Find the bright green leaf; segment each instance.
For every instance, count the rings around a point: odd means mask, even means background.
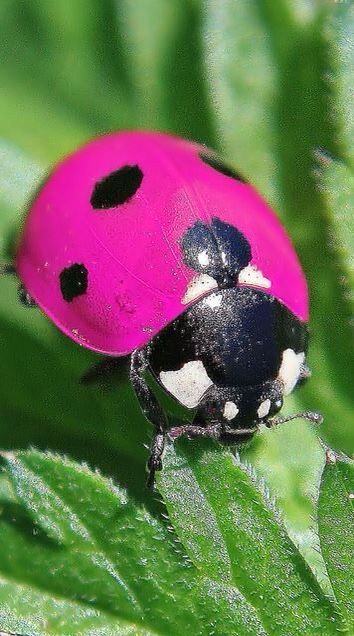
[[[265,489],[258,482],[252,470],[239,462],[233,455],[211,443],[199,444],[186,443],[179,445],[178,453],[171,446],[166,456],[164,470],[158,482],[172,521],[191,559],[201,572],[208,572],[211,577],[234,584],[255,608],[267,632],[279,636],[292,634],[334,634],[341,626],[341,622],[334,609],[320,588],[308,567],[286,533],[274,506]]]
[[[162,520],[156,506],[150,504],[151,511],[139,506],[112,482],[66,459],[33,452],[3,455],[6,472],[17,495],[17,501],[5,497],[0,506],[0,611],[1,627],[31,636],[54,634],[180,634],[187,629],[198,636],[213,632],[222,636],[235,630],[242,636],[265,634],[255,611],[233,587],[200,575],[185,556],[183,550]]]
[[[319,485],[324,463],[324,452],[314,426],[301,420],[296,420],[272,429],[266,429],[256,436],[250,446],[240,450],[242,460],[254,465],[258,475],[264,479],[271,492],[276,498],[277,504],[282,512],[285,526],[292,540],[311,567],[325,592],[332,595],[331,585],[319,547],[318,530],[316,522]],[[286,408],[290,412],[295,412],[296,404],[292,399],[292,409]]]
[[[319,525],[321,546],[326,563],[328,572],[338,603],[352,633],[354,629],[354,508],[354,462],[340,457],[331,459],[331,453],[329,453],[330,459],[323,472],[319,504]]]

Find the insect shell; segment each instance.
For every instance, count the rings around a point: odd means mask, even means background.
[[[155,471],[161,469],[166,433],[174,439],[181,435],[214,437],[222,441],[242,441],[251,437],[261,423],[275,423],[274,415],[281,409],[284,399],[308,373],[305,360],[307,345],[308,296],[306,282],[293,246],[276,216],[252,186],[208,149],[192,142],[162,134],[145,132],[122,132],[97,138],[67,157],[54,169],[31,205],[21,236],[13,268],[21,282],[21,298],[28,304],[36,304],[64,333],[84,347],[115,358],[130,356],[130,377],[142,410],[155,429],[149,462],[149,483],[153,484]],[[150,372],[167,392],[188,409],[196,409],[192,425],[170,428],[162,409],[146,381],[146,372]]]

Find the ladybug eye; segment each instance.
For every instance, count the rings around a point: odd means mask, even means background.
[[[143,178],[143,173],[137,165],[133,166],[127,165],[111,173],[96,184],[93,191],[90,202],[94,209],[108,209],[127,202],[136,193],[140,186]]]
[[[200,152],[199,155],[200,159],[206,164],[220,173],[228,177],[230,177],[243,183],[247,183],[247,181],[235,170],[230,166],[222,161],[217,155]]]

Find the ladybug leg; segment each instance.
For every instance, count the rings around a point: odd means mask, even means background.
[[[127,357],[105,357],[97,363],[91,367],[81,376],[80,381],[83,385],[88,385],[108,379],[117,372],[125,369],[127,365]]]
[[[30,308],[37,307],[37,304],[27,291],[25,287],[21,284],[20,285],[18,289],[18,296],[21,303],[25,306]]]
[[[20,302],[24,305],[28,307],[36,307],[37,305],[33,298],[30,295],[22,284],[20,284],[18,290],[18,295]],[[0,275],[17,275],[16,269],[14,264],[9,263],[2,266],[0,266]]]
[[[168,433],[169,438],[174,441],[180,437],[180,436],[185,435],[189,438],[203,437],[207,437],[216,439],[220,438],[222,431],[221,424],[211,424],[213,425],[205,426],[191,425],[179,426],[171,428]]]
[[[154,427],[155,431],[154,437],[150,449],[150,455],[147,466],[149,474],[147,482],[148,487],[152,488],[154,483],[155,476],[155,472],[162,469],[162,459],[165,443],[167,423],[165,415],[156,398],[147,383],[145,377],[145,373],[148,368],[148,361],[146,352],[143,350],[135,350],[131,356],[130,379],[140,406],[144,415],[151,423]]]
[[[323,416],[320,413],[311,411],[305,411],[299,413],[277,418],[271,418],[267,421],[265,423],[268,428],[274,427],[295,419],[303,419],[315,424],[322,424],[323,420]]]
[[[154,485],[155,479],[155,475],[156,471],[160,471],[162,468],[162,456],[164,451],[165,443],[165,434],[160,432],[156,432],[153,439],[150,449],[150,455],[147,464],[148,473],[147,484],[148,488],[152,489]]]
[[[0,275],[12,275],[12,274],[16,275],[16,270],[14,265],[9,263],[2,266],[0,266]]]
[[[215,424],[204,427],[200,426],[189,425],[178,427],[174,427],[168,432],[168,436],[174,441],[183,435],[187,435],[188,438],[205,437],[213,438],[222,442],[237,443],[241,442],[250,437],[255,433],[255,427],[239,429],[233,429],[222,424]]]

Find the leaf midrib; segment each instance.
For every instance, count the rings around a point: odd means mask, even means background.
[[[205,492],[198,477],[198,471],[194,471],[190,457],[185,456],[201,491],[210,508],[213,512],[218,529],[223,540],[225,549],[230,561],[232,578],[229,583],[254,611],[261,625],[267,634],[269,632],[269,625],[264,625],[264,618],[268,623],[271,618],[263,613],[262,606],[255,606],[250,599],[249,594],[245,593],[244,590],[240,590],[233,578],[234,570],[232,566],[233,560],[230,554],[228,543],[225,539],[225,533],[221,530],[217,514],[208,495],[208,490]],[[287,538],[293,548],[297,553],[300,560],[307,569],[309,573],[313,578],[313,583],[317,585],[317,593],[322,595],[324,600],[325,595],[317,580],[313,574],[306,561],[291,540],[281,520],[279,518],[275,521],[281,526],[285,539]],[[264,505],[270,513],[275,513],[271,509],[271,502],[267,502],[258,487],[257,490],[261,496]],[[191,559],[197,569],[202,570],[194,561],[193,554],[188,550]],[[255,480],[247,471],[247,475],[252,481],[256,488]],[[333,614],[338,614],[334,605],[332,603]],[[244,465],[240,462],[239,466],[245,469]],[[306,590],[302,590],[301,595],[306,594]],[[232,454],[229,456],[236,461]],[[316,596],[318,602],[321,600]],[[329,599],[325,599],[330,604]],[[301,577],[301,573],[297,574]]]
[[[260,608],[256,607],[243,592],[239,589],[234,580],[233,575],[233,569],[231,556],[229,551],[228,544],[225,540],[225,536],[220,526],[218,517],[208,495],[202,487],[197,475],[197,471],[194,471],[189,457],[186,457],[188,463],[197,482],[204,499],[207,501],[208,505],[214,514],[215,522],[223,540],[225,551],[229,558],[231,578],[228,583],[249,606],[253,609],[262,628],[267,635],[269,633],[268,628],[264,625],[263,618],[259,613]],[[188,550],[191,556],[190,557],[193,563],[197,569],[203,572],[203,576],[211,580],[215,580],[218,584],[219,582],[216,577],[210,577],[205,574],[203,569],[194,562],[193,553]]]

